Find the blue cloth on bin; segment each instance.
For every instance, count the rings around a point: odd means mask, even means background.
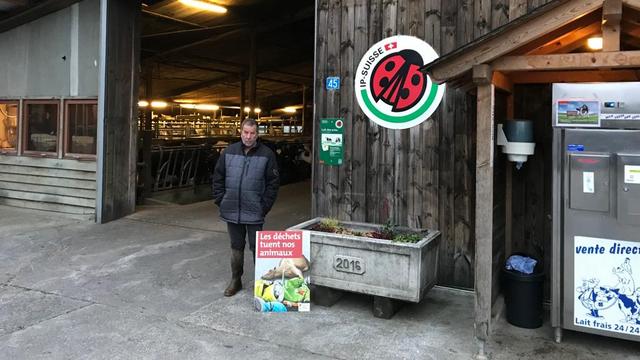
[[[507,259],[505,267],[508,270],[514,270],[526,274],[532,274],[537,263],[537,261],[529,257],[517,255],[512,255]]]

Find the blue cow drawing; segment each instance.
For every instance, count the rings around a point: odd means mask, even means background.
[[[582,286],[577,287],[578,298],[584,307],[589,311],[589,315],[595,317],[602,317],[599,312],[609,308],[618,303],[618,308],[622,313],[624,317],[623,322],[636,324],[640,324],[640,288],[636,288],[634,279],[632,275],[632,270],[629,257],[623,263],[612,270],[618,281],[616,285],[612,286],[599,286],[599,279],[594,278],[583,280]]]
[[[577,288],[579,294],[578,297],[584,307],[590,311],[589,315],[595,317],[602,317],[599,313],[599,311],[607,309],[614,305],[617,300],[617,295],[605,287],[598,286],[600,280],[593,278],[591,279],[583,280],[582,286]]]

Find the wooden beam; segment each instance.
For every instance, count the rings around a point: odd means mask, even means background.
[[[171,16],[159,13],[146,9],[141,9],[142,13],[151,16],[164,19],[181,24],[187,25],[191,27],[200,29],[204,28],[204,26],[191,22],[176,18],[172,17]]]
[[[618,69],[640,67],[640,51],[623,51],[619,52],[583,53],[539,55],[513,56],[509,56],[498,59],[492,63],[492,68],[496,71],[503,71],[507,72],[514,71],[547,70],[580,70],[606,68]]]
[[[285,72],[279,71],[274,71],[272,70],[267,72],[269,73],[267,74],[272,75],[293,78],[293,80],[288,80],[303,85],[312,86],[313,84],[313,78],[309,76],[304,75]],[[265,72],[267,71],[262,71]]]
[[[249,28],[241,28],[239,29],[234,29],[216,36],[196,41],[174,48],[162,51],[155,54],[150,57],[151,58],[165,57],[166,56],[184,51],[198,46],[211,44],[228,38],[250,30]],[[292,16],[288,18],[275,22],[262,24],[254,29],[258,33],[264,33],[272,31],[279,28],[284,27],[293,23],[313,17],[313,5],[302,9]]]
[[[622,8],[622,0],[605,0],[603,5],[602,24],[603,47],[602,51],[606,52],[619,51],[620,47]]]
[[[237,73],[212,79],[199,82],[193,84],[170,90],[167,90],[161,93],[155,95],[159,97],[169,98],[179,96],[186,93],[213,86],[219,84],[229,82],[237,83],[237,74],[240,73],[244,73],[241,70]],[[268,64],[265,64],[257,69],[256,75],[263,73],[270,73],[279,68],[300,63],[301,59],[298,54],[287,57],[286,61],[272,62]]]
[[[589,25],[582,27],[565,34],[527,53],[527,55],[541,55],[555,53],[568,53],[584,45],[587,38],[600,33],[602,25],[599,20]]]
[[[256,76],[256,79],[259,80],[268,82],[284,84],[291,85],[309,85],[313,83],[310,81],[285,80],[281,79],[277,79],[269,77],[261,76]]]
[[[640,24],[637,23],[632,21],[626,20],[622,22],[622,33],[623,33],[632,37],[636,38],[640,38]]]
[[[472,75],[473,83],[478,84],[489,84],[492,80],[492,72],[491,67],[487,64],[480,64],[478,65],[474,65],[472,71]]]
[[[210,37],[202,40],[196,41],[173,48],[159,52],[144,60],[147,61],[153,59],[164,57],[177,53],[179,53],[192,48],[203,45],[210,45],[214,43],[218,42],[242,33],[247,31],[247,29],[242,28],[240,29],[236,29],[225,32],[216,36]]]
[[[475,268],[474,272],[475,302],[475,336],[479,341],[480,347],[478,355],[485,356],[484,346],[488,340],[491,329],[492,286],[493,258],[493,169],[494,145],[494,121],[495,89],[493,84],[478,84],[477,95],[476,186],[475,213]]]
[[[175,0],[164,0],[156,2],[152,5],[150,6],[144,6],[147,7],[148,9],[157,10],[158,10],[166,6],[175,2]]]
[[[228,70],[219,68],[207,67],[198,65],[194,65],[190,62],[182,60],[178,61],[161,62],[161,64],[169,66],[176,66],[175,64],[181,65],[184,69],[184,67],[223,73],[238,73],[246,70],[248,65],[235,62],[204,57],[193,55],[195,56],[189,56],[194,59],[201,60],[205,62],[234,68],[234,70]],[[275,66],[275,60],[266,65],[270,70],[260,69],[261,72],[268,72],[269,75],[291,78],[295,80],[288,80],[298,84],[303,84],[311,86],[313,83],[313,76],[311,76],[275,70],[297,63],[288,62],[284,65],[280,66]],[[292,59],[296,60],[299,63],[306,55],[304,56],[297,56]],[[265,80],[269,80],[266,77]]]
[[[223,24],[214,26],[206,27],[201,27],[193,29],[165,31],[141,36],[145,40],[153,38],[189,34],[189,35],[216,30],[227,28],[235,28],[242,27],[248,25],[245,23],[233,23],[229,24]]]
[[[249,107],[253,110],[257,105],[257,77],[257,35],[255,30],[251,30],[249,42],[250,42],[249,51],[249,61],[248,82],[249,86],[248,93],[248,103]]]
[[[601,33],[601,25],[602,15],[601,9],[598,9],[550,32],[540,37],[533,40],[509,53],[510,55],[538,54],[543,53],[558,52],[562,49],[557,49],[553,51],[541,52],[541,49],[548,47],[553,44],[560,42],[560,48],[564,42],[569,42],[572,37],[576,37],[581,35],[580,33],[585,32],[585,28],[595,28],[594,32]]]
[[[161,73],[162,71],[160,66],[172,67],[173,68],[193,70],[201,70],[209,72],[221,73],[226,74],[236,74],[240,72],[245,67],[240,67],[237,69],[231,70],[220,68],[216,68],[207,66],[195,65],[189,62],[183,61],[156,61],[155,64],[161,65],[158,67]],[[153,66],[153,62],[149,64],[144,64],[144,66]],[[172,71],[171,69],[166,72]]]
[[[622,1],[624,5],[637,10],[640,10],[640,0],[624,0]]]
[[[501,72],[495,71],[492,77],[491,82],[495,87],[504,91],[510,94],[514,93],[513,92],[513,84],[511,80],[508,76]]]
[[[225,60],[220,59],[216,59],[204,56],[197,54],[192,54],[188,57],[194,61],[202,61],[207,63],[237,68],[238,71],[242,71],[246,69],[246,63],[241,63]]]
[[[605,0],[603,4],[603,12],[602,17],[603,23],[608,22],[620,22],[623,13],[622,4],[622,0]]]
[[[510,74],[510,79],[514,84],[525,83],[533,84],[538,83],[571,82],[571,83],[590,82],[609,82],[632,81],[640,81],[640,70],[617,70],[609,71],[589,70],[587,71],[555,71],[519,72]]]
[[[241,76],[240,79],[240,118],[242,122],[245,118],[246,114],[244,110],[245,105],[246,101],[246,95],[245,97],[246,91],[246,81],[244,76]]]
[[[623,43],[626,48],[636,48],[636,49],[640,48],[640,39],[636,38],[627,38],[623,40]]]
[[[459,56],[452,57],[444,56],[440,62],[434,62],[434,67],[425,67],[426,71],[434,78],[440,81],[445,81],[451,78],[456,77],[467,71],[475,64],[486,63],[506,54],[523,45],[596,10],[602,6],[603,0],[571,0],[559,5],[548,11],[508,29],[498,36],[488,38],[476,44],[472,48],[461,50]]]
[[[4,2],[7,2],[12,5],[19,6],[26,6],[29,4],[30,0],[4,0]]]
[[[179,96],[183,94],[187,93],[219,84],[231,81],[235,82],[238,78],[238,74],[232,74],[208,80],[166,91],[162,93],[156,94],[156,97],[161,98],[169,98]]]
[[[0,20],[0,33],[1,33],[16,27],[30,22],[49,14],[70,6],[75,3],[79,2],[81,0],[45,0],[16,13],[4,19]]]

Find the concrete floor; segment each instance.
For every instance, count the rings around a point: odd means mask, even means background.
[[[370,314],[371,298],[351,293],[332,307],[312,306],[311,313],[263,314],[253,311],[251,292],[244,290],[230,299],[221,296],[229,275],[228,262],[229,247],[224,224],[219,221],[213,204],[205,202],[180,206],[146,206],[128,218],[101,225],[49,213],[0,206],[0,359],[277,359],[471,359],[476,349],[473,339],[473,297],[471,293],[441,288],[432,289],[421,303],[406,306],[391,320],[376,319]],[[552,342],[552,331],[548,324],[537,330],[519,329],[499,320],[488,350],[493,359],[640,359],[640,344],[567,331],[562,344]],[[284,186],[265,227],[271,229],[281,229],[309,218],[309,183]],[[246,256],[246,274],[252,274],[250,257]],[[251,276],[245,275],[245,284],[251,284]]]

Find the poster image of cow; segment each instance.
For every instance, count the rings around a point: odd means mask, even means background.
[[[254,291],[254,306],[257,311],[264,312],[289,312],[294,311],[301,312],[310,311],[309,271],[310,267],[310,239],[308,231],[261,231],[257,233],[256,242],[255,280]]]
[[[558,100],[557,105],[557,126],[572,126],[595,127],[600,127],[600,102],[596,100]]]
[[[574,287],[575,291],[574,304],[574,325],[584,327],[633,335],[640,336],[640,242],[632,242],[579,236],[575,236]]]

